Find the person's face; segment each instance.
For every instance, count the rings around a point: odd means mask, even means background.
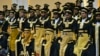
[[[66,20],[67,19],[71,18],[71,14],[66,13],[65,16]]]
[[[60,5],[58,4],[55,5],[57,6],[55,7],[60,8]]]
[[[97,15],[96,18],[96,20],[100,20],[100,15]]]
[[[24,34],[25,38],[30,37],[31,33],[30,31],[24,31]]]
[[[2,15],[0,15],[0,20],[4,19],[4,16]]]
[[[12,18],[16,15],[14,13],[10,13],[9,17],[10,15],[10,18]]]
[[[39,9],[38,11],[37,9],[35,13],[37,14],[35,15],[37,15],[41,14],[40,13]]]
[[[20,17],[24,17],[25,15],[26,14],[20,11],[19,14]]]
[[[3,10],[6,11],[7,9],[7,7],[3,7]]]
[[[76,6],[81,6],[81,4],[82,3],[78,2],[77,1]]]
[[[78,12],[78,10],[74,9],[74,14],[77,14]]]
[[[53,16],[54,18],[58,18],[58,14],[54,14]]]
[[[12,9],[16,10],[16,7],[12,6]]]
[[[41,16],[45,16],[46,14],[46,12],[41,12]]]
[[[36,9],[40,9],[40,6],[36,6]]]
[[[30,12],[30,16],[33,16],[34,14],[34,12]]]
[[[82,18],[86,18],[87,17],[87,13],[83,12],[81,12],[81,16]]]

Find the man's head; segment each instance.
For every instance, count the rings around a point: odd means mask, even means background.
[[[21,9],[19,12],[19,17],[25,17],[26,15],[26,10]]]
[[[35,10],[33,9],[32,8],[29,12],[30,16],[34,16],[35,14]]]
[[[100,20],[100,11],[97,11],[95,15],[96,16],[96,20]]]
[[[16,10],[17,6],[17,4],[13,3],[11,7],[11,9]]]
[[[55,2],[56,8],[60,8],[61,3],[58,1],[59,2]]]
[[[83,8],[80,13],[82,18],[87,18],[88,14],[88,10],[85,8]]]
[[[38,4],[35,5],[36,9],[40,9],[41,6]]]
[[[9,8],[8,7],[7,5],[3,5],[3,11],[5,11]]]
[[[76,7],[74,7],[73,13],[76,14],[78,14],[80,9],[77,5]]]
[[[31,32],[30,28],[24,28],[23,33],[25,38],[29,38],[31,34]]]
[[[47,10],[43,9],[41,11],[41,16],[46,16],[47,14]]]
[[[9,15],[11,19],[12,18],[15,17],[15,12],[11,10]]]
[[[66,11],[65,15],[64,15],[66,19],[70,19],[72,16],[72,11],[70,10],[66,10]]]
[[[53,12],[53,17],[57,19],[60,15],[59,11],[55,10]]]

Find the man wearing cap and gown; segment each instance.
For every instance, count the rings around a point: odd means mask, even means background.
[[[75,19],[72,18],[72,11],[71,10],[66,10],[65,14],[63,19],[63,35],[64,33],[67,34],[66,37],[62,37],[62,40],[61,43],[63,43],[63,45],[60,46],[60,49],[62,49],[62,51],[64,51],[64,53],[61,53],[61,56],[62,56],[62,54],[63,54],[64,56],[67,56],[68,55],[68,56],[73,56],[74,45],[76,41],[76,34],[77,34],[77,21]],[[66,42],[63,42],[66,39]],[[71,34],[72,36],[69,36]],[[62,48],[61,46],[63,46]],[[67,41],[69,41],[67,42]],[[64,45],[66,45],[64,46]],[[68,46],[66,47],[66,46]]]
[[[43,9],[47,10],[48,15],[51,16],[51,11],[50,13],[49,5],[48,4],[44,4],[44,5]]]
[[[11,11],[12,9],[13,11],[17,12],[17,4],[13,3],[11,7]]]
[[[92,28],[90,18],[88,18],[88,10],[86,8],[82,8],[81,11],[81,17],[78,21],[77,24],[78,22],[78,38],[76,44],[74,48],[74,54],[78,55],[81,56],[79,55],[84,56],[91,56],[91,52],[90,51],[93,43],[92,39],[94,38],[91,36],[91,26]]]
[[[41,7],[39,4],[37,4],[35,5],[36,8],[34,9],[38,10],[36,9],[41,10],[40,6]]]
[[[50,51],[50,56],[59,56],[59,52],[60,44],[57,42],[62,39],[60,38],[62,37],[58,36],[59,33],[62,29],[62,19],[59,15],[61,14],[57,12],[59,11],[58,10],[54,10],[53,13],[53,20],[52,18],[48,26],[48,27],[54,30],[54,35],[55,35],[53,40],[52,43]]]
[[[3,10],[4,14],[8,9],[8,6],[7,5],[3,5]]]
[[[92,29],[93,31],[92,32],[92,36],[95,38],[93,39],[95,46],[95,55],[93,56],[100,56],[100,11],[96,11],[94,19],[92,21],[92,27],[93,25]],[[91,54],[91,56],[92,56],[92,55]]]
[[[65,14],[65,11],[70,8],[68,7],[69,6],[65,4],[61,7],[63,7],[61,14],[62,18]]]
[[[73,16],[72,17],[76,20],[78,20],[80,16],[79,12],[80,10],[81,9],[77,6],[75,6],[73,10]]]
[[[26,24],[27,22],[27,26],[28,24],[31,28],[31,30],[35,29],[35,27],[38,23],[39,21],[35,14],[35,9],[31,9],[29,12],[29,19],[28,17]]]
[[[16,55],[19,56],[34,56],[35,55],[34,52],[34,40],[31,34],[31,30],[29,26],[26,26],[22,29],[23,33],[23,37],[22,35],[17,43],[17,50]]]
[[[16,16],[16,12],[12,10],[10,10],[10,13],[8,21],[10,25],[16,24],[17,26],[18,24]]]
[[[26,10],[22,9],[20,10],[19,11],[19,16],[17,20],[18,22],[19,27],[18,25],[20,31],[21,31],[25,24],[28,24],[24,22],[27,22],[27,18],[26,15],[27,17],[26,12],[27,14]]]
[[[47,10],[43,9],[41,9],[41,15],[39,19],[38,18],[39,22],[38,24],[41,25],[39,26],[45,28],[46,27],[46,23],[50,20],[50,16],[48,15]]]
[[[57,1],[59,2],[55,2],[56,8],[52,9],[53,10],[51,11],[56,10],[61,13],[61,7],[60,9],[61,2]]]
[[[15,41],[19,32],[18,33],[17,27],[18,29],[18,22],[15,16],[15,11],[11,10],[10,13],[8,21],[9,25],[9,30],[11,30],[11,31],[7,33],[9,33],[8,42],[9,50],[9,54],[7,55],[14,56],[15,54]],[[13,31],[13,32],[12,33],[12,31]]]

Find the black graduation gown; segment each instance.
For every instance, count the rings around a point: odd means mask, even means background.
[[[95,56],[95,47],[93,43],[90,42],[94,42],[92,40],[94,39],[92,35],[92,25],[90,24],[92,24],[90,20],[90,18],[87,18],[85,22],[89,21],[89,23],[84,23],[83,28],[81,29],[79,29],[80,25],[78,23],[78,31],[81,30],[87,30],[87,34],[90,35],[90,41],[88,43],[90,44],[88,48],[85,50],[84,49],[81,55],[82,56]],[[83,20],[81,19],[79,20],[77,20],[81,22]],[[79,31],[78,34],[80,34]]]
[[[27,18],[23,17],[23,21],[25,21],[21,23],[22,25],[20,30],[22,30],[26,27],[27,23]],[[18,23],[18,28],[20,28],[20,23],[19,23],[21,19],[20,17],[17,19]]]
[[[36,29],[35,28],[35,27],[38,23],[38,18],[35,17],[37,16],[31,16],[33,17],[29,17],[26,21],[25,24],[27,25],[24,25],[30,27],[30,23],[27,21],[32,21],[36,23],[34,23],[32,24],[32,28]],[[37,22],[35,22],[35,21],[36,21]]]
[[[59,56],[59,55],[60,43],[59,45],[58,40],[61,40],[58,38],[54,38],[52,42],[52,44],[50,50],[50,56]]]
[[[45,52],[44,48],[46,47],[42,45],[44,44],[46,44],[47,41],[45,40],[43,40],[42,44],[41,52],[41,56],[45,56],[45,55],[44,51]]]
[[[42,27],[42,28],[47,28],[48,27],[48,21],[50,21],[50,16],[47,15],[46,16],[42,16],[38,19],[39,20],[37,24],[40,25],[40,27]],[[42,21],[47,20],[47,21],[44,22],[44,24],[42,24],[41,19]],[[48,19],[48,20],[47,19]]]
[[[13,19],[9,19],[8,22],[8,23],[11,22],[15,22],[10,26],[16,26],[16,29],[18,27],[18,23],[17,18],[11,18]]]
[[[57,33],[59,29],[60,31],[64,28],[63,27],[62,21],[63,23],[62,18],[59,17],[59,19],[57,23],[56,22],[57,25],[55,29],[53,25],[51,24],[53,23],[54,24],[56,19],[52,20],[51,20],[47,23],[48,25],[47,29],[48,28],[50,28],[57,31],[55,32]]]
[[[68,20],[68,22],[71,22],[73,23],[68,25],[70,26],[67,27],[66,28],[64,22],[63,25],[63,29],[71,29],[72,31],[70,32],[75,32],[77,35],[77,21],[72,18],[68,19],[66,19],[65,22]],[[68,48],[67,46],[65,53],[65,56],[73,56],[73,53],[75,41],[74,42],[74,39],[72,43],[65,43],[68,44]],[[72,21],[73,21],[74,22],[72,22]]]
[[[26,47],[26,51],[28,51],[29,55],[30,56],[32,56],[32,53],[34,53],[34,39],[31,39],[31,41],[29,45],[29,46]],[[18,43],[17,41],[17,55],[20,56],[21,51],[23,51],[23,46],[20,40]]]
[[[50,50],[50,56],[59,56],[59,54],[60,44],[57,42],[62,39],[60,38],[62,37],[57,37],[55,36],[52,42],[52,44]],[[55,20],[51,21],[53,20],[50,21],[49,27],[54,30],[57,31],[56,34],[58,33],[58,30],[62,30],[62,23],[60,23],[62,21],[62,17],[61,19],[60,17],[57,23],[58,25],[59,23],[61,24],[56,26],[58,27],[55,29],[53,25],[50,23],[53,22],[54,24]]]
[[[0,51],[0,55],[4,55],[3,56],[7,55],[8,51],[7,47],[8,49],[8,45],[7,40],[9,35],[6,33],[0,33],[1,37],[0,35],[0,48],[1,46]]]
[[[77,28],[78,30],[77,26],[78,28],[77,21],[75,19],[71,18],[70,19],[66,19],[65,22],[68,20],[68,22],[71,22],[73,23],[68,25],[70,26],[66,27],[63,21],[63,29],[70,29],[77,34]],[[74,22],[72,22],[72,21],[73,21]]]
[[[100,23],[100,20],[93,20],[92,23],[92,31],[91,34],[93,38],[93,47],[91,49],[94,51],[90,51],[94,53],[91,53],[91,56],[96,55],[96,41],[95,40],[97,35],[95,35],[96,31],[95,30],[95,25],[93,25],[94,24],[98,23],[96,22]],[[98,34],[99,38],[98,40],[100,40],[100,28],[100,26],[98,30],[99,32],[99,36]],[[99,42],[99,51],[100,49],[100,41]],[[100,56],[100,52],[99,55]]]

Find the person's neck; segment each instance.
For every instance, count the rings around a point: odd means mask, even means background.
[[[16,17],[14,16],[9,18],[11,18],[11,19]]]
[[[25,16],[21,16],[20,18],[25,18]]]
[[[56,17],[55,20],[60,18],[58,17]]]
[[[60,9],[60,7],[57,7],[57,9]]]
[[[87,19],[87,17],[83,17],[82,19]]]
[[[78,15],[78,13],[74,13],[74,16]]]

